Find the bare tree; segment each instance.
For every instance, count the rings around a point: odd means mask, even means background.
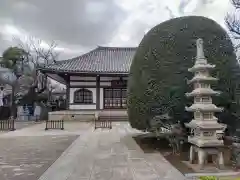
[[[231,0],[231,1],[234,6],[234,7],[239,8],[240,8],[240,1],[238,0]]]
[[[41,40],[32,37],[28,37],[23,40],[22,40],[18,38],[14,38],[15,42],[17,42],[17,43],[19,47],[20,48],[26,51],[29,56],[27,57],[29,62],[31,62],[35,65],[38,65],[39,63],[44,64],[50,64],[55,62],[58,57],[59,53],[58,54],[56,50],[57,46],[57,43],[53,41],[49,42],[51,43],[46,43]]]
[[[226,17],[225,20],[225,22],[228,28],[231,33],[232,37],[236,42],[235,48],[235,52],[238,53],[240,48],[240,42],[239,44],[240,38],[240,0],[231,0],[231,2],[235,8],[235,11],[233,12],[229,12]],[[240,57],[237,58],[237,59],[240,64]]]
[[[14,38],[14,40],[17,44],[17,48],[24,50],[24,55],[22,63],[17,65],[20,73],[19,77],[14,77],[14,73],[9,69],[5,68],[1,68],[0,77],[0,82],[5,84],[9,84],[14,90],[12,94],[12,98],[15,102],[16,96],[20,95],[20,97],[25,96],[34,92],[36,95],[43,92],[47,87],[47,78],[44,74],[40,73],[37,69],[40,64],[43,65],[54,63],[59,55],[56,50],[57,45],[54,41],[48,44],[40,40],[36,39],[32,37],[28,37],[23,40],[18,38]],[[31,96],[32,99],[36,98]]]
[[[33,81],[32,86],[36,87],[38,91],[38,93],[40,93],[44,91],[47,85],[47,81],[46,76],[40,73],[37,69],[39,65],[48,65],[56,62],[57,57],[58,59],[59,54],[56,50],[57,46],[56,42],[53,41],[47,44],[41,40],[31,37],[27,37],[24,41],[18,38],[14,38],[15,42],[17,42],[19,48],[23,49],[26,53],[27,55],[25,58],[25,62],[28,63],[28,67],[31,69],[29,71],[24,73],[30,75],[33,79]]]
[[[233,35],[234,38],[236,39],[240,39],[240,20],[239,15],[240,17],[240,12],[238,11],[240,8],[240,0],[231,0],[231,1],[235,8],[235,11],[227,14],[226,18],[225,19],[226,24],[229,30]]]

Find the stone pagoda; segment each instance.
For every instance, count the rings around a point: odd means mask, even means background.
[[[220,112],[224,109],[218,107],[212,103],[212,96],[216,95],[220,95],[220,92],[211,89],[211,82],[217,81],[217,78],[212,77],[209,73],[209,71],[215,68],[215,65],[208,64],[207,60],[204,55],[203,44],[203,40],[199,38],[196,42],[197,48],[197,54],[195,63],[192,68],[188,69],[188,71],[194,73],[194,76],[188,83],[193,85],[194,90],[191,92],[186,94],[187,97],[194,97],[194,104],[189,107],[186,107],[186,111],[193,112],[194,114],[194,119],[190,122],[185,125],[191,129],[191,134],[188,138],[188,142],[192,143],[190,150],[190,163],[193,163],[195,159],[195,154],[197,154],[197,159],[201,169],[207,161],[209,155],[215,155],[217,164],[221,167],[224,165],[223,154],[222,150],[223,145],[223,141],[221,136],[225,128],[225,125],[218,123],[218,119],[214,115],[215,112]]]

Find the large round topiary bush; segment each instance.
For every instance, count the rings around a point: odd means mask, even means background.
[[[185,93],[192,90],[187,84],[186,79],[191,79],[193,74],[188,72],[188,68],[193,67],[196,54],[196,40],[201,37],[204,41],[204,51],[209,63],[215,64],[216,68],[211,74],[220,79],[217,83],[214,88],[223,92],[222,96],[217,98],[214,102],[218,105],[224,106],[227,109],[226,112],[230,111],[230,102],[235,99],[235,92],[237,79],[236,72],[239,71],[233,46],[231,41],[224,29],[214,21],[204,17],[194,16],[182,17],[169,20],[158,25],[153,28],[145,35],[138,48],[131,66],[128,87],[128,110],[129,120],[132,127],[141,130],[145,130],[149,128],[151,119],[154,115],[151,108],[158,106],[161,115],[169,111],[175,120],[185,121],[190,119],[186,115],[185,106],[191,104],[192,100],[186,100]]]

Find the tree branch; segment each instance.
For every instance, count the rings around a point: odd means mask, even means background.
[[[25,50],[26,51],[28,55],[27,59],[32,62],[35,66],[39,65],[40,63],[49,64],[54,63],[57,59],[60,53],[56,52],[57,44],[54,40],[50,43],[46,43],[39,39],[36,39],[32,37],[27,37],[24,42],[20,39],[19,38],[15,38],[16,41],[17,39],[18,45],[18,46]],[[44,45],[46,46],[42,47],[44,43]]]
[[[32,63],[34,67],[32,69],[32,77],[34,78],[34,82],[31,85],[38,88],[38,93],[42,93],[46,88],[46,83],[45,85],[43,84],[47,82],[45,75],[41,74],[42,73],[37,72],[37,66],[41,63],[45,64],[46,65],[54,63],[58,57],[59,53],[56,52],[57,45],[53,40],[50,44],[46,43],[39,39],[37,39],[33,37],[26,37],[24,41],[18,38],[14,39],[18,41],[18,46],[25,50],[27,53],[26,61]]]
[[[236,9],[239,9],[240,7],[240,0],[231,0],[231,2]]]
[[[235,39],[240,39],[240,20],[237,15],[238,15],[237,12],[234,14],[227,14],[226,18],[225,19],[226,24],[230,32],[232,32]]]

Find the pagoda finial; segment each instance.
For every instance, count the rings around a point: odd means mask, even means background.
[[[203,39],[200,38],[196,40],[197,52],[196,60],[196,64],[203,64],[207,63],[204,53],[203,43]]]

